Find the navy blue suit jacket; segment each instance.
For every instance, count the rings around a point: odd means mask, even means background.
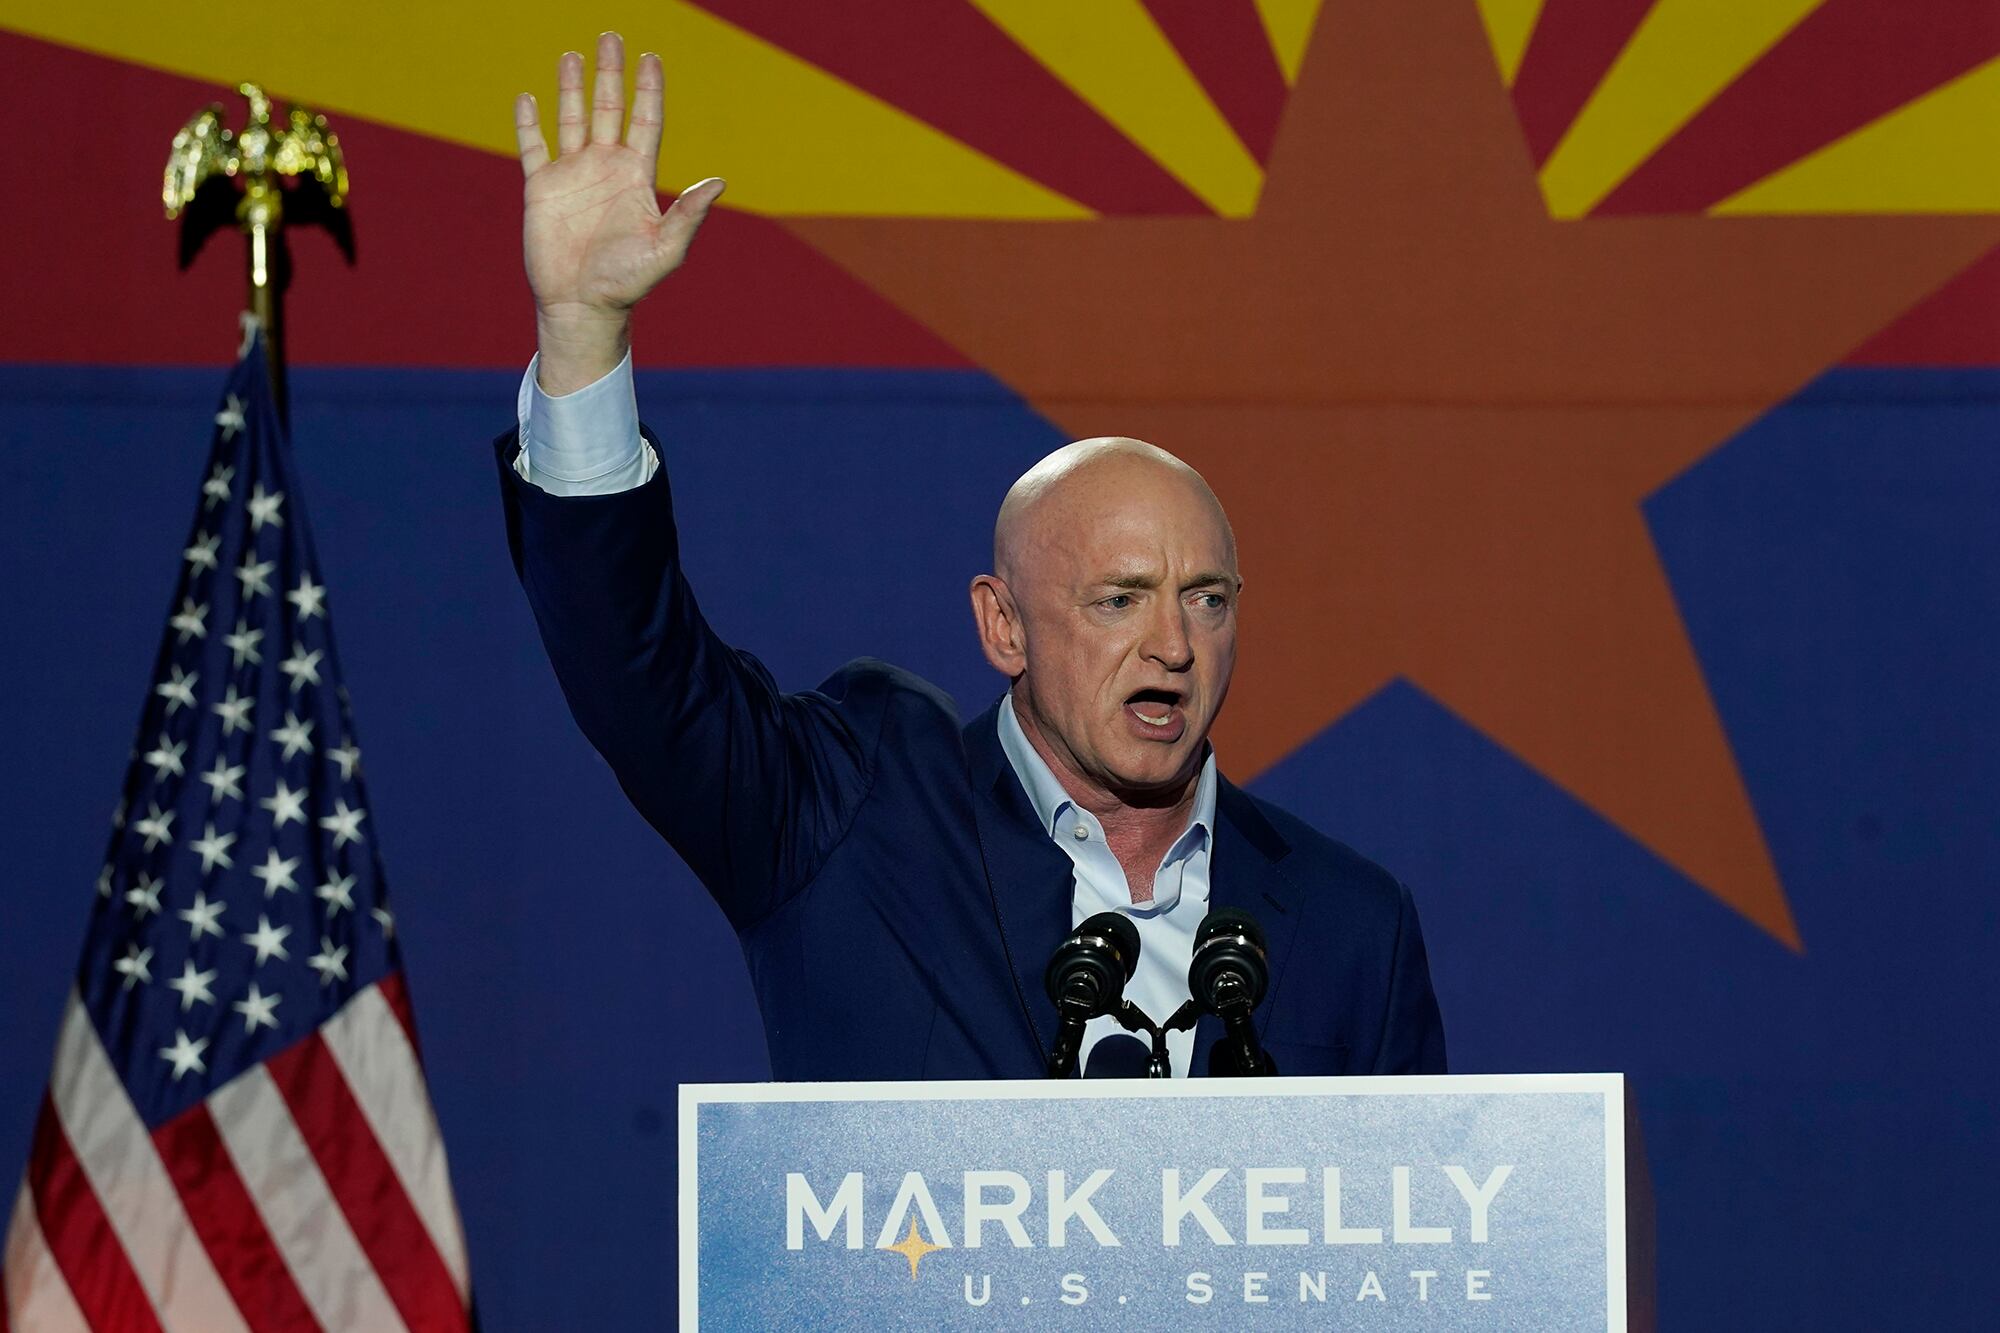
[[[949,697],[918,677],[876,660],[853,661],[811,692],[783,693],[757,659],[726,644],[709,628],[681,571],[666,471],[640,488],[604,497],[553,497],[517,477],[511,433],[497,442],[510,549],[573,714],[638,808],[694,870],[736,929],[757,991],[776,1077],[789,1080],[883,1080],[1041,1076],[1057,1025],[1040,973],[1071,927],[1073,865],[1042,828],[997,738],[997,705],[963,726]],[[1247,909],[1267,932],[1272,982],[1257,1018],[1266,1045],[1284,1074],[1443,1072],[1446,1047],[1410,893],[1380,867],[1224,779],[1219,783],[1210,906]],[[1205,1073],[1220,1025],[1206,1018],[1197,1033],[1193,1070]]]

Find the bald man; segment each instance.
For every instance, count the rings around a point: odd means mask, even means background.
[[[695,871],[740,934],[779,1078],[822,1080],[1040,1076],[1054,1046],[1059,1018],[1040,981],[1046,960],[1079,921],[1107,909],[1132,918],[1143,948],[1126,996],[1161,1024],[1185,1002],[1196,928],[1207,912],[1229,906],[1257,917],[1267,935],[1271,983],[1257,1017],[1263,1045],[1284,1074],[1443,1072],[1446,1049],[1409,891],[1379,867],[1221,777],[1207,735],[1226,698],[1235,656],[1240,579],[1235,540],[1222,506],[1195,470],[1155,445],[1120,437],[1075,442],[1043,459],[1012,486],[995,520],[993,570],[971,580],[972,609],[984,655],[1009,683],[995,705],[966,725],[942,691],[886,663],[855,661],[809,692],[784,693],[755,658],[726,644],[708,627],[682,574],[667,477],[636,413],[629,349],[629,311],[680,264],[723,182],[704,179],[661,214],[654,191],[664,78],[657,56],[639,59],[630,125],[624,125],[623,44],[609,33],[599,39],[592,96],[577,52],[559,61],[558,156],[550,156],[533,98],[517,98],[516,123],[525,183],[524,252],[537,312],[538,354],[521,383],[517,427],[497,442],[509,535],[517,568],[571,709],[634,803]],[[1086,1029],[1081,1068],[1090,1075],[1141,1073],[1147,1048],[1105,1016]],[[1210,1018],[1167,1039],[1174,1074],[1208,1074],[1222,1028]]]

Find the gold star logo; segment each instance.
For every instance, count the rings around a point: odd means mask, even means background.
[[[921,1259],[928,1254],[946,1247],[934,1245],[926,1241],[919,1232],[916,1218],[912,1215],[907,1236],[898,1245],[883,1247],[902,1255],[908,1260],[912,1281],[917,1279]]]

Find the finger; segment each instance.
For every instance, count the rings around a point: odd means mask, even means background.
[[[590,139],[592,143],[614,145],[618,143],[624,119],[623,60],[622,38],[616,32],[606,32],[600,36],[596,50],[596,69],[590,126]]]
[[[532,94],[522,93],[515,98],[515,115],[518,152],[524,175],[531,176],[551,160],[539,121],[538,106]]]
[[[635,83],[635,94],[625,142],[627,146],[638,152],[644,160],[649,180],[657,177],[658,152],[662,137],[664,80],[662,62],[657,54],[647,53],[641,56]]]
[[[583,59],[580,53],[572,51],[564,54],[559,61],[558,134],[558,150],[565,155],[580,150],[586,141],[584,116]]]
[[[710,177],[690,187],[679,196],[661,220],[656,236],[656,250],[669,264],[677,264],[685,254],[715,201],[724,191],[726,183],[722,178]]]

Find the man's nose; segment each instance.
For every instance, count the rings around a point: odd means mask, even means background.
[[[1188,628],[1186,610],[1176,600],[1163,602],[1161,611],[1151,621],[1147,640],[1143,647],[1144,654],[1172,672],[1185,671],[1192,664],[1193,650]]]

